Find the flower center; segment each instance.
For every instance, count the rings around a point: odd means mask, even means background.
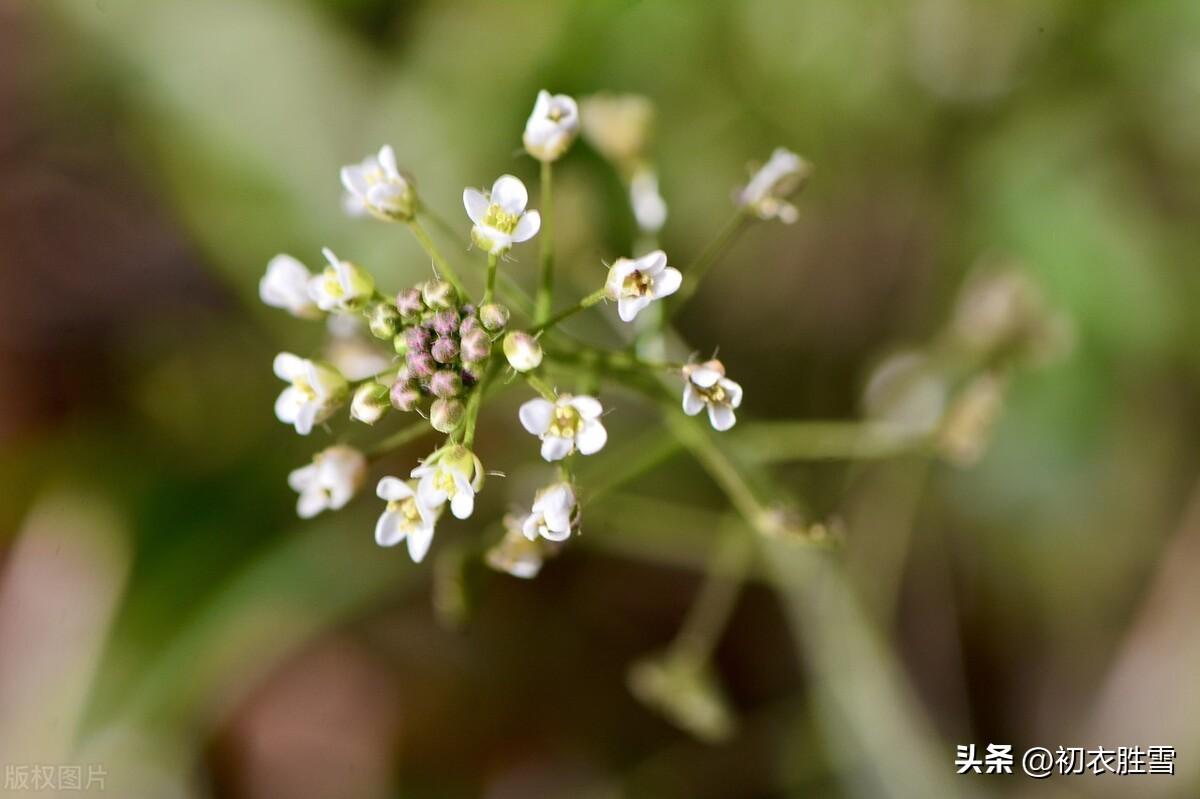
[[[549,120],[556,123],[562,120],[566,115],[566,110],[556,105],[550,108],[547,115]]]
[[[292,381],[292,386],[303,394],[308,400],[317,399],[317,394],[314,388],[303,378],[297,378]]]
[[[712,403],[720,405],[728,403],[728,394],[719,382],[707,389],[701,389],[701,393]]]
[[[582,427],[583,421],[578,411],[572,405],[556,406],[548,431],[550,435],[563,438],[573,438]]]
[[[342,298],[345,293],[337,274],[332,268],[327,268],[324,273],[323,287],[326,294],[331,297],[338,299]]]
[[[484,224],[506,234],[511,234],[519,221],[520,215],[508,213],[499,204],[493,203],[489,206],[485,215]]]
[[[654,283],[654,278],[639,270],[635,270],[626,276],[622,284],[622,294],[627,297],[639,297],[649,295],[652,291]]]
[[[437,472],[434,481],[435,486],[440,490],[452,497],[456,494],[457,488],[453,475],[449,470],[443,469]]]
[[[420,521],[420,516],[415,498],[409,497],[402,500],[388,502],[386,508],[389,512],[398,514],[402,520],[402,527],[407,528],[412,526]]]

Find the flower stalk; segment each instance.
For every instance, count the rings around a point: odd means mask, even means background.
[[[538,286],[535,299],[534,316],[535,324],[541,325],[549,319],[552,307],[554,276],[553,202],[552,185],[552,160],[541,161],[540,176],[542,227],[542,236],[540,244],[540,266]]]

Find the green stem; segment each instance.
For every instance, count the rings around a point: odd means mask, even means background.
[[[486,305],[492,302],[494,294],[499,256],[492,252],[488,257],[487,274],[485,290],[483,297],[482,304]]]
[[[451,284],[459,296],[460,300],[466,300],[468,295],[462,282],[457,274],[438,250],[421,224],[414,218],[408,222],[410,229],[422,247],[433,261],[439,275]]]
[[[753,550],[744,528],[740,527],[715,545],[704,582],[679,631],[671,645],[671,651],[675,656],[694,663],[703,663],[708,659],[721,636],[736,605]]]
[[[526,382],[546,400],[553,402],[557,399],[557,395],[551,387],[537,376],[532,374],[527,373],[523,375]]]
[[[539,281],[535,300],[534,321],[539,325],[545,323],[551,316],[554,274],[553,229],[552,165],[550,161],[542,161],[540,176],[541,180],[540,211],[541,216],[540,259],[540,268]]]
[[[707,272],[716,262],[721,254],[728,248],[755,217],[745,209],[738,209],[696,259],[683,273],[683,283],[680,289],[668,302],[667,306],[663,309],[663,324],[670,320],[674,315],[694,294]]]
[[[425,420],[421,419],[383,439],[366,452],[369,458],[376,459],[389,452],[413,441],[432,431],[432,428]]]
[[[607,290],[601,288],[585,297],[578,303],[541,322],[530,331],[536,334],[550,329],[569,317],[594,305],[605,299]]]

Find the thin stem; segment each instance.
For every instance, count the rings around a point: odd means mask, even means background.
[[[534,322],[540,325],[546,322],[551,316],[554,275],[553,228],[552,166],[551,161],[542,161],[540,175],[541,182],[540,207],[541,222],[540,253],[540,268],[539,281],[535,301]]]
[[[498,270],[497,281],[497,293],[505,303],[518,310],[527,317],[532,318],[533,301],[512,276],[505,272]],[[426,216],[446,237],[456,241],[460,241],[460,232],[454,229],[441,214],[435,212],[427,206],[422,206],[420,213]]]
[[[739,527],[737,531],[726,536],[716,544],[711,557],[705,580],[679,631],[671,645],[671,651],[675,656],[693,663],[702,663],[708,659],[719,640],[736,605],[753,549],[744,529]]]
[[[683,273],[683,283],[679,291],[669,300],[667,305],[663,310],[663,324],[670,320],[674,315],[694,294],[708,270],[715,264],[719,257],[736,239],[754,218],[746,209],[738,209],[696,259]]]
[[[389,452],[413,441],[432,431],[432,427],[423,418],[406,427],[405,427],[380,441],[366,453],[371,459],[375,459]]]
[[[495,289],[495,284],[499,259],[498,255],[493,252],[488,255],[487,278],[482,303],[486,305],[492,302]]]
[[[426,231],[414,217],[408,223],[410,229],[422,247],[433,261],[440,277],[448,281],[453,286],[462,301],[467,299],[468,295],[462,282],[457,274],[438,250]]]
[[[545,382],[535,375],[527,373],[523,375],[526,382],[545,399],[549,401],[554,402],[557,398],[555,391]]]
[[[606,290],[602,288],[584,297],[579,303],[564,310],[535,326],[531,332],[536,334],[550,329],[569,317],[594,305],[605,299],[606,295]]]

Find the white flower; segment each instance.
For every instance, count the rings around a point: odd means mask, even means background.
[[[288,476],[288,485],[299,494],[297,513],[302,518],[311,518],[325,510],[339,510],[357,493],[367,472],[367,460],[361,452],[349,446],[334,445],[314,455],[312,463],[291,472]]]
[[[353,213],[360,209],[384,220],[410,220],[415,210],[415,193],[408,179],[398,171],[394,150],[386,144],[380,150],[377,156],[368,156],[359,164],[346,166],[341,169],[340,177],[347,194],[344,204],[347,210]]]
[[[527,540],[534,541],[540,537],[557,542],[567,540],[578,523],[578,508],[574,491],[570,483],[562,482],[544,488],[538,492],[533,503],[531,512],[522,523],[522,531]]]
[[[541,161],[554,161],[563,155],[577,136],[580,125],[578,108],[574,99],[566,95],[552,95],[543,89],[538,95],[534,108],[526,124],[523,136],[523,142],[526,149],[532,156]]]
[[[529,198],[526,188],[520,180],[510,175],[503,175],[495,181],[490,194],[471,188],[464,189],[463,200],[467,213],[474,224],[472,231],[472,239],[476,245],[492,254],[503,254],[515,243],[523,242],[535,236],[540,227],[540,214],[536,211],[525,211]]]
[[[736,421],[734,410],[740,406],[744,392],[739,384],[725,377],[725,369],[721,362],[715,359],[701,364],[689,364],[683,367],[682,373],[686,380],[683,395],[683,409],[686,414],[693,416],[698,414],[707,406],[709,419],[714,429],[724,431],[732,427]]]
[[[390,388],[372,379],[361,384],[352,395],[351,404],[351,418],[367,424],[373,424],[380,420],[391,407],[389,396]]]
[[[313,276],[303,264],[291,256],[280,253],[269,261],[266,272],[260,281],[259,290],[262,301],[269,306],[284,309],[299,318],[315,319],[322,317],[322,312],[316,305],[308,293],[307,286]]]
[[[285,352],[276,356],[273,367],[276,376],[292,384],[279,395],[275,405],[275,413],[281,422],[294,425],[298,434],[305,435],[310,433],[313,426],[329,417],[345,400],[348,390],[348,385],[344,377],[331,367]]]
[[[667,218],[667,207],[665,201],[659,192],[657,176],[653,170],[646,168],[637,170],[630,182],[630,202],[639,229],[647,233],[656,233],[661,230]]]
[[[327,311],[344,310],[353,310],[365,303],[374,293],[374,278],[359,266],[348,261],[340,260],[328,247],[321,250],[329,263],[322,273],[311,278],[308,284],[308,294],[321,310]]]
[[[448,500],[454,517],[461,519],[467,519],[473,512],[475,495],[483,485],[483,467],[476,455],[461,445],[452,445],[436,452],[411,472],[411,477],[419,480],[417,492],[419,502],[427,508],[439,510]]]
[[[798,210],[785,200],[800,187],[809,174],[810,166],[800,156],[784,148],[777,148],[772,154],[768,162],[756,171],[749,182],[737,195],[738,204],[751,210],[762,219],[777,218],[788,224],[797,220]]]
[[[385,547],[396,546],[401,540],[406,540],[409,553],[414,562],[421,562],[428,550],[432,540],[438,511],[424,506],[410,484],[396,477],[384,476],[378,484],[376,492],[378,497],[387,501],[386,509],[379,517],[375,530],[375,538],[378,545]]]
[[[523,518],[509,513],[504,517],[503,522],[506,532],[502,539],[486,551],[485,560],[489,567],[521,579],[531,579],[537,576],[543,564],[544,555],[542,542],[528,540],[522,532]]]
[[[646,154],[655,115],[653,103],[644,96],[629,94],[615,95],[607,93],[599,93],[583,99],[581,106],[582,133],[587,141],[604,157],[624,169],[629,169]]]
[[[680,271],[667,265],[667,258],[663,250],[657,250],[636,259],[620,258],[610,267],[606,283],[606,295],[618,302],[618,314],[622,321],[630,322],[653,301],[674,293],[680,288],[682,277]]]
[[[554,461],[563,459],[577,448],[582,455],[590,455],[602,449],[607,439],[607,433],[599,419],[603,410],[601,404],[594,397],[563,394],[553,402],[540,398],[527,401],[519,408],[519,419],[524,428],[542,440],[541,455],[547,461]]]
[[[537,368],[542,362],[544,354],[539,342],[535,337],[524,331],[512,331],[505,336],[502,343],[502,348],[507,361],[516,372],[526,372]]]

